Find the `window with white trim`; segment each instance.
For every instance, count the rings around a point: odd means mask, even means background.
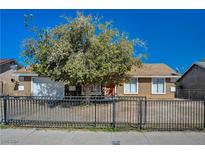
[[[137,78],[132,78],[131,80],[126,83],[124,83],[124,93],[127,94],[134,94],[138,93],[138,83]]]
[[[165,87],[165,78],[152,78],[152,94],[165,94],[165,90],[166,92]]]

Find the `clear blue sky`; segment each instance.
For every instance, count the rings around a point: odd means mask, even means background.
[[[87,14],[102,15],[105,20],[109,20],[113,21],[114,26],[120,30],[128,33],[130,38],[134,38],[138,37],[147,42],[147,47],[148,59],[144,60],[144,62],[151,63],[166,63],[174,69],[182,66],[186,69],[188,67],[194,62],[199,60],[205,57],[205,10],[80,10]],[[30,35],[24,27],[24,14],[34,14],[33,24],[41,28],[51,27],[59,23],[64,23],[64,19],[58,17],[61,15],[74,16],[76,15],[76,10],[1,10],[1,58],[15,58],[18,62],[22,61],[19,56],[22,49],[22,41]]]

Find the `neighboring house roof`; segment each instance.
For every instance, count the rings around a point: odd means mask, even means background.
[[[0,59],[0,74],[4,73],[8,71],[15,71],[17,69],[21,68],[19,64],[17,63],[15,59]]]
[[[180,74],[179,74],[171,68],[165,64],[161,63],[157,63],[155,64],[142,64],[142,66],[140,67],[136,66],[132,67],[131,72],[130,70],[129,75],[139,77],[161,77],[159,76],[166,77],[180,77]]]
[[[1,65],[12,62],[16,63],[17,62],[13,59],[0,59],[0,65]]]
[[[205,69],[205,62],[196,62],[192,64],[184,73],[181,77],[182,78],[179,78],[177,82],[181,80],[194,66],[198,66],[204,69]]]
[[[31,68],[27,67],[29,68],[22,68],[18,70],[13,73],[14,76],[39,76],[34,72],[33,72]]]
[[[205,68],[205,62],[198,62],[194,63],[194,64],[199,66],[203,68]]]

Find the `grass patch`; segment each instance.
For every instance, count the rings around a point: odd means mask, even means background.
[[[100,131],[107,132],[119,132],[134,131],[139,131],[141,130],[134,128],[136,129],[128,128],[94,128],[90,127],[92,128],[70,128],[72,129],[68,128],[64,128],[64,130],[73,131],[89,131],[96,132]]]
[[[11,127],[8,125],[0,124],[0,129],[6,129]]]
[[[69,131],[84,131],[99,132],[120,132],[135,131],[142,131],[142,130],[134,128],[97,128],[93,127],[81,128],[75,128],[69,127],[71,128],[55,127],[51,128],[47,127],[34,127],[26,126],[22,126],[18,127],[20,126],[10,125],[3,125],[2,127],[6,128],[21,129],[34,129],[38,131],[39,129],[39,131],[43,130],[46,131],[50,130],[65,131],[71,132]]]
[[[48,127],[40,127],[24,126],[8,125],[6,125],[0,124],[0,129],[6,129],[10,128],[15,129],[33,129],[41,131],[41,130],[46,131],[50,130],[65,131],[69,131],[67,132],[74,131],[83,131],[100,132],[129,132],[127,131],[139,132],[143,133],[144,132],[151,132],[155,131],[159,132],[172,131],[184,131],[205,132],[205,129],[195,130],[196,129],[192,130],[168,130],[150,129],[142,129],[129,127],[111,128],[112,127],[105,128],[91,127],[83,128],[67,127],[52,127],[54,128]]]
[[[36,128],[36,130],[57,130],[72,131],[87,131],[96,132],[100,131],[107,132],[117,132],[124,131],[128,131],[128,129],[124,129],[114,128],[94,128],[90,127],[92,128]]]
[[[201,130],[203,131],[204,132],[205,132],[205,128]]]

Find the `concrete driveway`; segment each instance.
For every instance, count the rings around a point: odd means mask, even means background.
[[[1,129],[0,132],[1,137],[0,140],[0,144],[7,145],[47,145],[110,145],[114,144],[131,145],[173,145],[171,144],[178,145],[205,145],[205,133],[203,132],[184,131],[172,132],[139,132],[135,131],[123,132],[118,132],[88,131],[84,130],[78,131],[60,130],[46,129],[47,130],[41,129],[40,130],[34,129],[16,129],[9,128],[7,129]]]

